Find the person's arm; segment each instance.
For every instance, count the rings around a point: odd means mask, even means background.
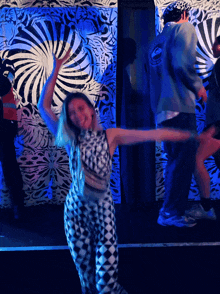
[[[143,142],[152,141],[183,141],[187,140],[191,138],[197,138],[197,135],[195,135],[188,131],[184,131],[164,128],[165,129],[149,130],[130,130],[118,128],[113,128],[106,131],[108,139],[110,149],[110,153],[112,156],[115,150],[118,145],[130,145]]]
[[[54,59],[53,65],[53,69],[51,74],[47,80],[43,88],[37,105],[41,115],[47,126],[52,133],[56,136],[57,132],[58,123],[58,119],[54,112],[53,112],[51,108],[54,90],[56,83],[57,77],[60,69],[63,63],[68,59],[69,55],[69,51],[68,51],[63,58],[59,59],[54,56],[53,61]]]
[[[203,86],[198,92],[197,94],[199,98],[202,98],[202,102],[207,102],[207,93],[205,87]]]

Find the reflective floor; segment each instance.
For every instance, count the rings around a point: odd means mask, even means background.
[[[183,246],[187,243],[198,245],[205,245],[200,243],[220,244],[220,201],[212,202],[217,215],[217,221],[199,221],[195,227],[189,228],[164,227],[157,224],[158,213],[161,203],[154,203],[150,205],[141,205],[138,207],[122,204],[116,204],[116,219],[118,239],[119,244],[123,246],[134,244],[141,244],[140,246],[170,246],[165,243],[171,243],[176,246],[176,243],[182,243]],[[24,217],[19,222],[13,219],[11,210],[7,209],[0,210],[0,249],[8,247],[53,246],[67,246],[63,224],[63,205],[56,206],[50,205],[42,205],[44,206],[25,207]]]
[[[219,294],[219,266],[220,258],[218,246],[209,247],[203,247],[143,248],[123,248],[119,249],[119,256],[120,260],[119,269],[119,281],[125,287],[129,294],[179,294],[183,293],[192,294],[204,294],[206,293]],[[68,250],[43,250],[41,251],[22,251],[0,252],[1,268],[0,267],[1,290],[1,294],[80,294],[81,290],[77,273]]]
[[[120,204],[116,205],[117,229],[119,245],[119,271],[120,283],[125,287],[129,294],[178,294],[185,293],[189,294],[206,293],[218,294],[220,287],[220,229],[220,202],[213,203],[218,219],[214,221],[200,221],[195,227],[182,229],[173,227],[160,227],[156,221],[161,203],[156,203],[149,205],[140,205],[136,207]],[[25,208],[25,214],[23,219],[19,221],[14,221],[10,210],[1,210],[0,257],[0,294],[81,294],[78,276],[67,246],[63,226],[63,205],[58,206],[40,206]]]

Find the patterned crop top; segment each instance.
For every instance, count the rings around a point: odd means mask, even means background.
[[[90,194],[92,198],[102,198],[102,194],[106,192],[109,186],[111,172],[112,166],[112,160],[109,151],[109,147],[105,130],[98,131],[82,131],[78,138],[79,144],[79,151],[77,156],[76,151],[70,157],[70,168],[73,179],[80,187],[74,187],[77,189],[81,190],[82,182],[78,182],[84,177],[84,190],[80,193],[86,194]],[[81,173],[76,174],[76,170],[81,164]],[[80,157],[80,163],[76,157]],[[82,177],[82,170],[84,175]],[[74,168],[75,170],[75,177],[74,174]]]

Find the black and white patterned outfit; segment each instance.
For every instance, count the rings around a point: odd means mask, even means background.
[[[112,162],[106,135],[106,131],[83,131],[78,138],[79,144],[71,147],[70,156],[70,169],[72,177],[72,185],[66,199],[64,214],[65,231],[70,251],[77,269],[79,276],[83,293],[90,294],[98,293],[103,294],[109,294],[128,293],[117,283],[118,253],[115,224],[115,213],[113,201],[110,189],[110,178]]]

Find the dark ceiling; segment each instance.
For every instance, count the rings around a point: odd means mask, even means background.
[[[142,9],[140,8],[147,9],[153,9],[155,8],[154,1],[155,0],[118,0],[118,6],[122,8],[124,7],[124,8],[128,7],[126,8],[133,8]]]

